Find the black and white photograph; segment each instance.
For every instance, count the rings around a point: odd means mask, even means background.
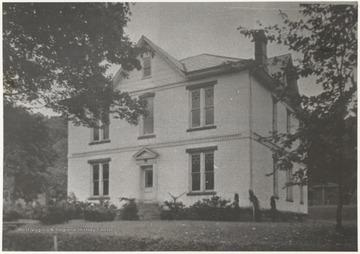
[[[357,97],[358,1],[308,2],[302,1],[270,2],[46,2],[2,1],[3,153],[2,251],[339,251],[358,251],[357,210]]]

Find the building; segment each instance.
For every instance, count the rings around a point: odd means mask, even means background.
[[[330,205],[337,205],[338,199],[338,185],[334,183],[329,183],[325,184],[320,184],[312,185],[309,189],[308,191],[309,205],[319,206]]]
[[[266,50],[267,39],[260,32],[255,41],[255,60],[249,60],[205,54],[194,56],[178,61],[143,35],[138,44],[139,46],[148,48],[150,52],[138,56],[143,65],[142,70],[130,72],[126,80],[118,72],[113,82],[118,89],[129,92],[131,96],[147,98],[149,115],[137,126],[132,126],[123,120],[111,119],[110,125],[97,129],[75,126],[69,122],[68,193],[73,192],[81,200],[97,200],[102,197],[117,205],[119,197],[136,198],[139,202],[160,203],[171,199],[169,194],[182,197],[178,200],[189,206],[200,199],[214,195],[233,200],[235,193],[239,193],[239,205],[245,207],[251,206],[248,192],[251,188],[259,200],[262,208],[270,208],[270,199],[273,194],[278,196],[277,206],[279,210],[307,213],[307,188],[296,186],[284,188],[284,183],[291,178],[291,172],[277,172],[272,176],[265,176],[275,168],[271,148],[273,144],[260,141],[262,137],[269,136],[271,131],[286,132],[294,131],[298,123],[291,113],[294,109],[291,101],[284,103],[277,100],[277,96],[286,86],[291,94],[298,94],[297,83],[286,71],[286,67],[291,66],[292,62],[290,54],[268,58]],[[283,83],[276,82],[270,77],[274,74],[282,75]],[[294,170],[298,169],[301,165],[295,165]]]

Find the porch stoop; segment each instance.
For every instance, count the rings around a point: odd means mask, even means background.
[[[139,215],[139,219],[142,220],[160,220],[160,216],[161,212],[159,205],[156,203],[138,203]]]

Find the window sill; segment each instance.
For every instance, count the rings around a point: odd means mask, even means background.
[[[148,135],[143,135],[138,137],[139,141],[141,139],[143,139],[155,138],[157,136],[154,134],[146,134]]]
[[[143,77],[142,80],[149,79],[153,76],[145,76],[147,77]]]
[[[90,142],[89,145],[95,145],[99,144],[110,143],[110,142],[109,138],[108,140],[94,141]]]
[[[205,192],[190,192],[185,195],[190,196],[194,196],[209,195],[216,195],[216,192],[214,191],[207,191]]]
[[[286,199],[287,202],[294,202],[293,199]]]
[[[87,199],[89,200],[110,200],[110,197],[108,196],[92,196]]]
[[[216,127],[216,125],[211,125],[209,126],[205,126],[201,127],[191,128],[187,129],[187,132],[201,131],[202,130],[215,129]]]

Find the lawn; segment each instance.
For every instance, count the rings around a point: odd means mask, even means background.
[[[348,221],[344,223],[344,235],[336,235],[334,229],[334,222],[328,221],[319,221],[309,220],[303,223],[297,222],[281,222],[275,223],[265,222],[261,223],[231,222],[193,221],[125,221],[103,222],[87,222],[79,220],[64,224],[47,226],[39,224],[33,224],[22,227],[16,230],[15,234],[25,234],[31,232],[32,235],[40,234],[44,235],[59,232],[59,239],[62,235],[66,235],[69,239],[85,234],[92,238],[97,236],[102,237],[114,237],[118,239],[127,242],[133,240],[137,241],[141,246],[140,250],[262,250],[325,250],[357,250],[357,233],[356,223]],[[125,248],[124,244],[119,248],[122,250],[134,250],[134,247]],[[90,250],[85,246],[83,250]]]

